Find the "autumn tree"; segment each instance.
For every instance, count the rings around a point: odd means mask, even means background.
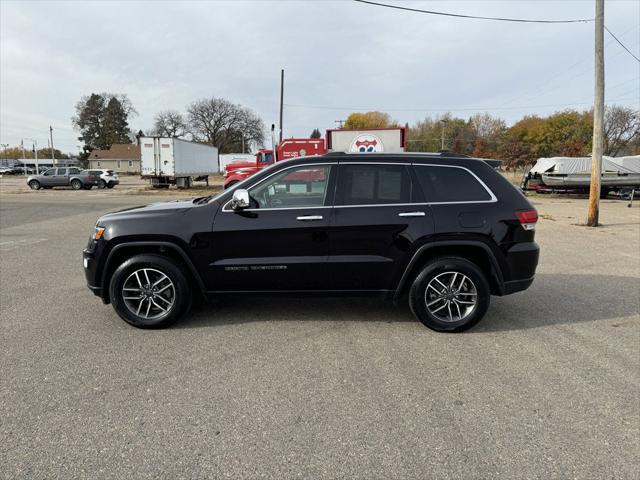
[[[210,144],[217,147],[220,153],[230,153],[236,151],[242,151],[242,144],[252,142],[263,145],[265,136],[265,127],[263,121],[251,110],[222,98],[202,99],[194,102],[187,108],[188,116],[188,124],[194,140]]]
[[[188,126],[182,114],[175,110],[163,110],[156,114],[154,118],[154,124],[153,131],[154,135],[168,137],[176,137],[180,138],[185,136],[188,132]]]
[[[4,148],[0,149],[0,158],[5,159],[23,159],[23,150],[21,146],[16,146],[14,147],[9,147],[5,150]],[[24,158],[29,159],[35,159],[35,152],[32,145],[29,143],[25,143],[24,148]],[[38,159],[51,159],[51,149],[46,147],[38,149]],[[69,156],[57,149],[54,149],[54,159],[68,159]]]
[[[640,111],[628,107],[618,106],[605,107],[604,134],[604,155],[613,156],[631,155],[640,153]]]
[[[351,113],[347,118],[342,128],[349,129],[381,128],[389,128],[398,126],[397,122],[391,119],[390,115],[386,113],[377,111],[372,111],[364,113],[356,112]]]

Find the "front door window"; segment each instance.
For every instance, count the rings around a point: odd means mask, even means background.
[[[251,208],[264,209],[321,207],[325,204],[329,174],[331,165],[318,165],[316,166],[304,166],[285,170],[269,178],[250,189]]]

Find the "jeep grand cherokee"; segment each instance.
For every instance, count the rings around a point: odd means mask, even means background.
[[[485,160],[437,154],[335,154],[278,162],[217,196],[158,203],[108,214],[99,218],[84,254],[84,267],[89,288],[131,325],[142,328],[165,327],[186,314],[195,295],[207,299],[226,294],[305,294],[314,293],[383,295],[395,300],[406,297],[415,316],[429,328],[439,331],[462,331],[476,324],[488,311],[491,295],[505,295],[526,289],[532,284],[540,250],[533,238],[538,215],[527,199]]]

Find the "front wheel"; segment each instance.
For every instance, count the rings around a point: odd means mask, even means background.
[[[111,183],[109,183],[105,186],[109,189],[110,189],[114,188],[115,184]]]
[[[107,185],[105,181],[101,179],[100,178],[97,185],[99,189],[104,189]]]
[[[178,320],[188,311],[191,301],[191,294],[187,277],[182,268],[171,260],[162,256],[149,254],[135,256],[129,259],[119,266],[112,276],[110,284],[110,297],[113,307],[120,317],[128,323],[139,328],[159,328],[168,326]]]
[[[39,190],[41,187],[40,183],[36,180],[33,180],[29,182],[29,187],[33,190]]]
[[[83,185],[81,181],[77,179],[73,179],[71,183],[71,187],[75,190],[79,190],[82,189]]]
[[[485,274],[477,265],[461,257],[441,257],[429,264],[425,268],[416,278],[411,288],[409,296],[409,303],[412,311],[419,320],[430,329],[441,332],[459,332],[470,328],[481,320],[489,307],[490,299],[490,288]]]

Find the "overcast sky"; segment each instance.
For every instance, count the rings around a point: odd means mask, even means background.
[[[140,115],[129,120],[134,130],[150,128],[155,112],[169,108],[184,111],[187,104],[202,97],[224,97],[257,111],[267,125],[276,122],[278,114],[280,68],[285,68],[284,136],[306,136],[316,127],[324,131],[354,110],[384,109],[402,124],[447,111],[466,118],[477,110],[499,115],[511,123],[527,113],[545,114],[566,108],[588,108],[593,98],[593,22],[557,25],[508,23],[440,17],[387,9],[348,1],[292,1],[108,2],[0,1],[0,142],[18,146],[22,137],[33,137],[46,147],[49,125],[53,125],[55,146],[67,152],[78,152],[79,141],[70,120],[79,97],[95,92],[127,93]],[[397,5],[466,14],[541,19],[591,18],[594,14],[594,1],[483,1],[441,2],[380,0]],[[606,101],[640,108],[640,65],[605,33]],[[605,23],[634,53],[640,57],[640,1],[606,1]]]

